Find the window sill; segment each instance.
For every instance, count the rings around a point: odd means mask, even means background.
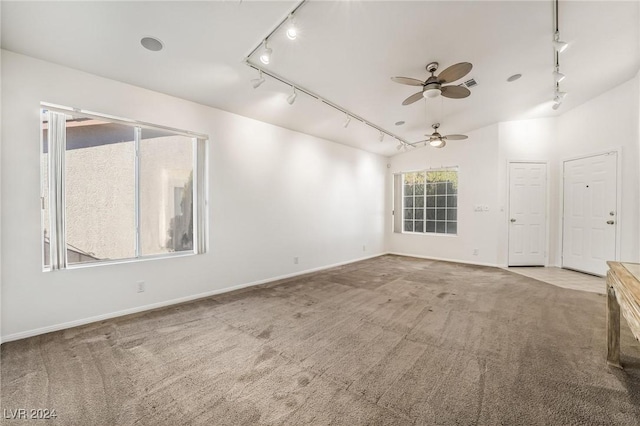
[[[402,231],[401,234],[406,235],[428,236],[452,237],[458,237],[458,234],[435,233],[427,232],[414,232]]]
[[[164,259],[177,258],[197,255],[194,251],[186,251],[184,252],[176,252],[163,254],[143,256],[136,258],[132,258],[113,260],[106,260],[82,263],[70,264],[63,270],[70,270],[90,268],[100,266],[135,263],[149,261]],[[44,267],[42,272],[50,272],[53,270],[49,267]]]

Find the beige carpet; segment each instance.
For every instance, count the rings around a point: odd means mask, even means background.
[[[137,425],[342,424],[346,425],[409,424],[506,424],[638,424],[640,417],[640,349],[623,320],[622,345],[624,372],[605,366],[605,298],[601,295],[560,288],[503,270],[393,256],[385,256],[302,277],[151,312],[122,318],[2,345],[2,409],[55,408],[57,420],[33,424],[96,425]],[[21,419],[6,424],[29,424]]]

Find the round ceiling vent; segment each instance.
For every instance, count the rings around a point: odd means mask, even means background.
[[[153,51],[159,51],[163,49],[163,44],[159,39],[152,37],[145,37],[140,40],[142,46],[148,50]]]
[[[515,74],[507,78],[508,83],[509,82],[513,82],[517,80],[522,77],[522,74],[518,74],[520,73],[516,74]]]
[[[397,126],[400,126],[405,124],[405,121],[398,121],[394,124]]]

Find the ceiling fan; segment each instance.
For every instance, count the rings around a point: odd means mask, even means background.
[[[432,147],[439,148],[443,148],[446,144],[446,140],[463,140],[469,137],[465,135],[455,134],[443,136],[438,131],[439,126],[440,128],[440,123],[436,123],[431,126],[434,130],[434,133],[430,135],[425,135],[430,138],[424,141],[426,146],[427,141]]]
[[[443,84],[455,81],[463,77],[470,72],[472,68],[472,64],[468,62],[462,62],[448,67],[437,76],[434,75],[437,70],[439,65],[437,62],[431,62],[425,67],[432,75],[424,82],[417,79],[405,77],[392,77],[391,79],[397,83],[414,86],[423,86],[421,91],[410,96],[402,102],[402,105],[409,105],[423,98],[432,98],[441,95],[445,97],[456,99],[465,98],[469,96],[471,92],[466,87],[455,85],[442,86]]]

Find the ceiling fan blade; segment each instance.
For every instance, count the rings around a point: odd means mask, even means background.
[[[402,102],[402,105],[409,105],[419,100],[424,98],[422,92],[418,92],[410,96]]]
[[[414,86],[423,86],[424,82],[423,81],[412,78],[402,77],[391,77],[391,79],[395,82],[402,84]]]
[[[440,83],[450,83],[459,79],[463,77],[470,72],[473,67],[471,63],[466,62],[462,62],[451,66],[442,71],[437,77]]]
[[[463,140],[468,138],[469,137],[465,135],[454,134],[452,135],[448,135],[444,137],[449,140]]]
[[[445,86],[441,88],[441,95],[448,98],[458,99],[467,97],[472,93],[466,87],[460,86],[450,85],[452,86]]]

